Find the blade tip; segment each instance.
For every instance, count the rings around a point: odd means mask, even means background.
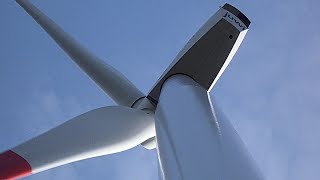
[[[29,163],[22,157],[14,152],[10,150],[9,150],[0,154],[0,179],[15,179],[19,178],[32,174],[32,169]]]

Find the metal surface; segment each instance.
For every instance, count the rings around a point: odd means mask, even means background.
[[[187,76],[183,75],[175,75],[167,80],[164,84],[155,115],[155,119],[159,159],[164,179],[169,180],[190,180],[198,179],[209,180],[259,180],[263,179],[252,159],[244,147],[243,143],[230,123],[221,114],[214,109],[207,90]]]
[[[223,72],[230,62],[240,45],[247,31],[250,21],[238,10],[230,5],[225,5],[207,21],[189,41],[186,45],[180,52],[172,63],[163,74],[147,96],[149,100],[156,104],[157,104],[162,85],[166,79],[175,74],[183,74],[187,75],[193,79],[205,89],[210,91]],[[241,17],[242,20],[246,21],[245,25],[237,16]],[[226,8],[237,14],[235,15],[225,9]]]
[[[5,167],[10,177],[14,176],[19,177],[30,173],[30,165],[32,173],[38,172],[68,163],[84,159],[124,151],[140,144],[149,149],[155,148],[157,143],[161,174],[164,179],[193,179],[258,180],[262,177],[232,126],[223,116],[221,112],[214,109],[208,93],[224,71],[239,47],[246,33],[250,22],[239,10],[228,4],[224,5],[217,13],[212,16],[190,40],[163,74],[146,97],[126,78],[119,72],[89,52],[34,6],[26,0],[16,0],[75,62],[83,70],[120,106],[105,107],[93,110],[76,117],[57,127],[0,155],[0,168]],[[12,168],[18,168],[18,171],[11,171]],[[156,123],[153,117],[155,110]]]

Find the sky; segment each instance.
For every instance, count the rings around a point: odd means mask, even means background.
[[[309,180],[320,179],[320,145],[319,141],[320,113],[320,53],[319,49],[320,39],[320,10],[320,2],[315,0],[300,1],[296,0],[271,1],[263,0],[256,2],[232,0],[227,1],[241,10],[252,22],[246,37],[230,65],[212,90],[211,95],[235,127],[267,180]],[[0,123],[0,151],[3,151],[44,132],[80,114],[95,108],[114,104],[111,99],[90,80],[28,15],[13,0],[0,0]],[[146,94],[184,45],[209,17],[214,14],[226,1],[198,0],[157,1],[153,0],[122,1],[96,0],[92,1],[78,0],[66,1],[32,0],[33,3],[91,51],[122,72]],[[156,150],[149,151],[139,146],[128,151],[120,153],[77,162],[52,169],[24,178],[29,180],[46,179],[108,179],[123,180],[136,179],[143,180],[158,179],[158,168]]]

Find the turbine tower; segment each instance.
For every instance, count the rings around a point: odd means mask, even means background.
[[[101,89],[111,97],[118,106],[108,106],[92,110],[74,118],[28,141],[0,154],[0,179],[8,179],[19,178],[72,162],[94,157],[120,152],[141,145],[148,149],[157,148],[161,174],[162,178],[167,180],[190,179],[258,180],[263,178],[233,127],[211,101],[209,93],[234,56],[247,32],[250,22],[246,16],[230,4],[226,4],[217,11],[200,29],[189,41],[151,89],[149,93],[145,95],[118,71],[88,51],[50,19],[27,0],[15,0],[52,38],[89,77],[99,85]]]

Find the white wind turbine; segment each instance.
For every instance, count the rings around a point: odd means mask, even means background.
[[[20,178],[25,176],[79,160],[125,151],[140,144],[149,150],[157,147],[162,179],[194,179],[252,180],[263,179],[258,169],[245,149],[240,139],[232,126],[215,107],[210,100],[209,92],[226,68],[239,47],[248,29],[250,22],[245,15],[231,5],[226,4],[213,15],[190,40],[155,84],[147,96],[140,91],[125,77],[121,73],[92,54],[78,43],[50,19],[29,2],[25,0],[16,0],[54,40],[87,75],[99,85],[119,106],[109,106],[95,109],[74,118],[28,141],[0,154],[0,179]]]

